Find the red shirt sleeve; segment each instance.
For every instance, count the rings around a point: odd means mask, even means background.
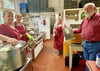
[[[81,24],[79,29],[73,30],[73,32],[74,34],[81,33],[82,29],[82,25],[84,21],[84,19]]]

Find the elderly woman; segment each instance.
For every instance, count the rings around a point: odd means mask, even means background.
[[[59,13],[58,21],[54,26],[53,34],[54,38],[54,48],[58,50],[57,55],[64,53],[63,52],[63,45],[64,37],[63,30],[63,26],[64,24],[62,22],[62,17]]]
[[[24,26],[21,21],[22,17],[22,14],[18,13],[20,14],[16,14],[15,17],[16,21],[14,23],[15,28],[20,32],[20,39],[27,42],[29,40],[33,40],[33,36],[32,36],[26,32],[26,31],[24,27]],[[26,53],[30,52],[29,51],[27,47],[26,49]]]
[[[20,32],[21,35],[20,36],[21,40],[27,41],[28,40],[26,32],[24,26],[21,21],[22,17],[22,15],[20,14],[16,14],[15,17],[16,20],[14,25],[16,29]]]
[[[10,44],[14,45],[18,44],[18,40],[22,40],[20,38],[20,32],[15,28],[13,20],[14,20],[13,13],[10,11],[6,10],[5,12],[4,10],[3,16],[4,20],[4,24],[1,24],[0,27],[0,40],[3,40],[4,44],[6,42],[12,43]],[[18,69],[13,71],[19,71],[19,70],[21,67]]]
[[[3,12],[4,24],[2,24],[0,25],[0,39],[5,41],[3,41],[5,43],[5,42],[10,42],[11,44],[16,45],[19,42],[17,40],[20,40],[20,37],[19,38],[20,34],[19,31],[14,27],[14,25],[13,25],[13,20],[14,18],[13,18],[13,13],[9,11],[8,10],[4,11],[4,13]],[[18,39],[16,40],[16,39]]]
[[[21,21],[22,17],[22,14],[18,13],[20,14],[16,14],[15,17],[16,20],[14,24],[15,28],[20,32],[20,36],[21,40],[28,41],[29,40],[33,40],[33,36],[32,36],[26,32],[25,28]]]

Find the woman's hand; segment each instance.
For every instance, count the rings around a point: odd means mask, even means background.
[[[7,42],[13,45],[13,46],[18,44],[19,42],[17,39],[13,38],[8,38]]]

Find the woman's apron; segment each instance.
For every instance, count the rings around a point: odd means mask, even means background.
[[[60,51],[63,51],[63,43],[64,39],[63,28],[62,26],[57,26],[55,33],[54,40],[54,48]]]
[[[19,31],[22,36],[21,35],[21,40],[27,41],[28,39],[26,33],[26,32],[23,25],[22,26],[22,22],[20,26],[19,27],[15,21],[15,28]]]
[[[15,21],[14,27],[15,25],[15,28],[19,31],[22,36],[21,35],[20,39],[27,42],[28,40],[26,33],[26,31],[22,23],[21,22],[19,27]],[[29,52],[30,52],[28,48],[25,48],[25,52],[27,56]]]

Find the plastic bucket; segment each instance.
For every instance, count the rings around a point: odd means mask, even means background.
[[[23,13],[27,13],[28,11],[28,7],[27,3],[20,3],[20,12]]]
[[[27,3],[20,3],[20,8],[27,8]]]
[[[96,56],[96,63],[97,67],[99,67],[100,69],[100,54],[99,52]]]

